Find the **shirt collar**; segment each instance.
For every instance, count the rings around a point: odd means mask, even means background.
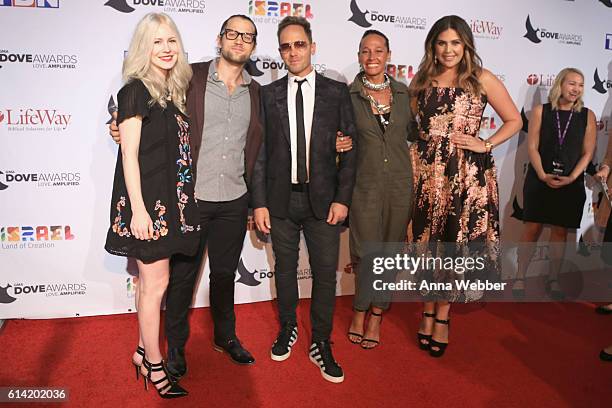
[[[222,82],[218,77],[217,65],[219,58],[215,58],[211,63],[209,68],[209,72],[208,79],[217,82]],[[251,77],[245,69],[243,69],[242,74],[242,86],[249,86],[251,82]]]
[[[299,77],[290,73],[288,73],[288,77],[290,82],[294,82],[297,80],[301,80],[306,79],[307,83],[312,86],[314,83],[316,75],[316,71],[313,66],[312,71],[307,75],[303,77]]]

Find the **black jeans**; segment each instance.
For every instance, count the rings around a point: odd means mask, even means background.
[[[297,271],[299,251],[300,232],[302,228],[307,245],[312,275],[312,297],[310,314],[312,327],[312,341],[319,341],[329,339],[332,329],[335,297],[340,225],[332,226],[314,216],[311,209],[307,192],[292,192],[289,207],[288,218],[271,217],[271,234],[273,249],[275,257],[275,281],[277,292],[279,315],[281,325],[288,323],[296,323],[296,310],[298,299],[298,286]]]
[[[208,247],[208,254],[210,269],[210,307],[214,324],[214,336],[216,340],[224,341],[235,337],[234,288],[235,273],[238,265],[246,231],[248,211],[248,196],[246,194],[236,200],[221,202],[198,201],[200,215],[201,235],[200,247],[196,255],[192,257],[177,255],[171,258],[171,272],[166,301],[165,328],[169,348],[183,348],[189,335],[188,313],[206,247]]]

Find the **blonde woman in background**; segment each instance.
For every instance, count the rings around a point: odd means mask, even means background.
[[[565,68],[559,72],[550,91],[548,103],[536,106],[533,110],[529,123],[528,138],[528,150],[530,162],[524,185],[524,227],[518,251],[518,272],[513,287],[513,296],[524,297],[526,272],[544,224],[551,227],[550,243],[550,272],[546,288],[553,300],[562,300],[564,296],[557,280],[562,264],[568,229],[575,229],[580,227],[586,195],[584,183],[584,172],[592,157],[596,140],[596,126],[594,113],[584,106],[582,98],[584,90],[584,75],[576,68]]]
[[[131,360],[136,368],[136,378],[143,374],[145,389],[151,381],[162,398],[175,398],[187,395],[187,391],[170,379],[159,347],[160,305],[169,281],[169,258],[176,253],[193,255],[198,248],[199,236],[198,212],[194,192],[191,152],[189,143],[190,127],[185,111],[186,92],[192,73],[184,53],[181,38],[174,22],[165,14],[149,13],[138,23],[122,68],[125,84],[118,94],[118,122],[121,139],[115,171],[111,206],[110,223],[105,248],[111,254],[136,258],[139,271],[138,298],[139,345]]]

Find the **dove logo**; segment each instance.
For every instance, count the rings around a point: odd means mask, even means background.
[[[601,0],[599,1],[607,7],[610,8],[612,8],[612,0]]]
[[[363,28],[367,28],[372,26],[372,24],[366,20],[366,15],[369,11],[362,12],[357,4],[356,0],[351,0],[350,6],[350,10],[352,15],[348,20]]]
[[[546,40],[555,40],[561,44],[582,46],[582,35],[578,34],[556,32],[550,31],[544,28],[534,28],[530,19],[530,15],[528,15],[525,24],[526,28],[526,32],[523,37],[536,44],[541,43],[543,39]]]
[[[611,87],[612,89],[612,81],[610,80],[604,80],[600,79],[600,77],[598,73],[598,69],[596,68],[595,70],[593,80],[594,78],[594,84],[592,88],[601,94],[606,94]]]
[[[241,257],[237,270],[238,274],[238,278],[235,282],[241,283],[246,286],[254,287],[260,285],[264,279],[269,279],[273,278],[274,274],[272,271],[268,271],[267,269],[255,270],[252,272],[248,270],[244,264],[243,260]]]
[[[259,69],[257,65],[257,63],[261,61],[260,57],[255,59],[256,60],[250,59],[248,60],[245,66],[245,69],[249,75],[255,77],[259,77],[264,75],[264,72]]]
[[[256,276],[259,272],[255,269],[252,273],[246,268],[241,257],[237,270],[239,277],[236,282],[242,283],[247,286],[257,286],[262,283],[256,279]]]
[[[136,9],[128,5],[126,0],[108,0],[104,5],[112,8],[120,12],[125,13],[130,13],[134,11]]]
[[[8,185],[5,184],[0,181],[0,191],[4,190],[8,188]],[[4,175],[5,174],[1,171],[0,170],[0,175]]]
[[[0,7],[4,6],[11,7],[36,8],[44,8],[48,9],[51,8],[60,8],[59,0],[0,0]]]
[[[540,29],[534,29],[530,20],[530,16],[528,14],[526,21],[526,29],[527,31],[524,37],[528,39],[532,42],[537,44],[541,42],[541,38],[538,38],[537,33]]]
[[[0,303],[7,304],[14,302],[17,299],[8,294],[8,289],[12,287],[9,283],[6,287],[1,287],[0,285]]]

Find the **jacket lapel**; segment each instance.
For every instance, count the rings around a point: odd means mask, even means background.
[[[205,111],[204,100],[207,78],[209,70],[210,62],[201,68],[203,69],[199,73],[199,75],[194,74],[195,98],[196,109],[195,113],[196,121],[196,128],[195,130],[198,135],[202,135],[203,131],[204,121],[204,115]]]
[[[276,105],[281,121],[281,127],[285,137],[290,146],[290,134],[289,119],[287,97],[288,99],[288,75],[278,80],[275,89]]]

